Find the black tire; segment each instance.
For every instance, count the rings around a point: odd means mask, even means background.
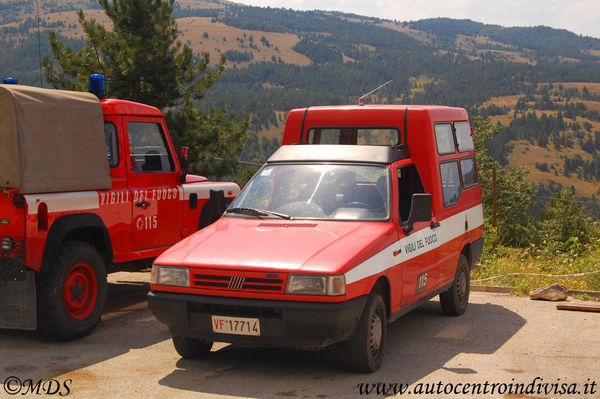
[[[360,372],[370,373],[379,369],[382,363],[385,347],[387,332],[387,317],[385,304],[383,299],[380,294],[376,292],[371,292],[364,309],[356,331],[354,335],[348,343],[349,357],[352,368]]]
[[[440,294],[439,298],[443,313],[450,316],[457,316],[463,314],[467,309],[470,291],[470,268],[467,258],[461,254],[459,260],[454,280],[450,289]]]
[[[71,241],[63,244],[59,250],[57,258],[51,269],[38,275],[36,280],[37,292],[37,304],[38,330],[55,339],[65,341],[77,339],[87,335],[94,329],[101,317],[106,299],[107,286],[105,265],[97,249],[89,243],[77,241]]]
[[[172,338],[173,344],[177,352],[181,357],[185,358],[194,359],[203,357],[211,351],[213,344],[212,342],[208,342],[193,338],[189,338],[177,335],[173,335]]]

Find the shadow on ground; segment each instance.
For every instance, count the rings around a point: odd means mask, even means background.
[[[146,295],[149,289],[149,283],[137,281],[114,281],[108,283],[108,295],[104,314],[96,329],[87,337],[75,341],[65,342],[56,342],[35,331],[0,330],[0,375],[19,375],[34,379],[48,379],[119,356],[133,349],[143,348],[170,338],[168,331],[153,318],[146,305]]]
[[[266,349],[248,349],[229,345],[210,353],[205,359],[199,360],[180,359],[177,363],[177,369],[160,380],[158,384],[183,390],[238,397],[342,397],[360,394],[356,385],[361,382],[393,382],[412,384],[440,368],[458,374],[474,374],[478,371],[465,367],[444,367],[448,361],[461,353],[488,354],[494,353],[525,325],[525,319],[504,307],[492,304],[470,304],[466,313],[459,317],[446,317],[441,314],[439,302],[431,301],[390,325],[384,363],[381,369],[372,374],[357,374],[346,367],[344,345],[318,352]],[[345,386],[347,390],[340,390],[339,386]]]

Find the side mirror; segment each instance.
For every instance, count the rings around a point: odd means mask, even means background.
[[[431,221],[432,217],[432,198],[431,194],[423,193],[417,193],[413,194],[411,207],[408,221],[408,225],[404,228],[404,232],[408,235],[413,230],[413,226],[415,222],[426,222]]]
[[[189,148],[187,147],[182,147],[180,151],[180,165],[182,170],[182,174],[180,178],[180,182],[181,184],[185,183],[186,179],[186,176],[189,170]]]

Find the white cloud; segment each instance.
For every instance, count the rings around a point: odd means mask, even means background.
[[[468,19],[488,24],[495,24],[505,26],[535,26],[542,25],[560,29],[566,29],[578,34],[600,38],[600,2],[596,0],[577,0],[571,1],[557,0],[455,0],[451,2],[439,0],[331,0],[327,1],[317,0],[240,0],[241,3],[264,7],[290,8],[298,10],[332,10],[401,21],[411,21],[428,18],[445,17],[460,19]]]

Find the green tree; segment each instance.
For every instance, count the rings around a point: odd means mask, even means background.
[[[576,199],[572,189],[564,189],[557,194],[550,202],[546,208],[539,216],[538,225],[540,239],[544,241],[549,248],[556,250],[564,251],[575,248],[579,248],[581,244],[589,244],[593,235],[593,224],[591,218],[585,215],[582,208]]]
[[[199,61],[195,61],[191,48],[177,39],[177,25],[172,15],[174,0],[98,0],[111,22],[111,31],[92,19],[86,19],[82,9],[78,11],[79,22],[85,32],[85,44],[80,50],[74,50],[60,41],[54,32],[50,32],[50,45],[54,59],[45,56],[44,69],[48,80],[54,87],[75,90],[86,90],[88,78],[91,73],[104,73],[107,83],[107,90],[111,96],[152,105],[166,112],[172,138],[177,146],[185,145],[190,147],[190,165],[193,172],[219,177],[236,171],[237,163],[233,156],[241,150],[246,139],[246,131],[249,124],[249,115],[239,121],[234,114],[221,109],[204,112],[197,108],[197,102],[203,98],[204,94],[222,75],[225,69],[225,56],[221,57],[216,67],[211,69],[209,53],[204,53]]]
[[[491,123],[489,119],[474,116],[472,123],[474,130],[473,136],[476,149],[480,182],[483,192],[482,200],[484,207],[484,214],[486,233],[492,239],[503,245],[522,246],[529,244],[535,236],[534,220],[531,208],[534,202],[534,197],[537,193],[536,185],[526,180],[528,172],[524,167],[503,167],[487,153],[489,141],[499,132],[500,127]],[[493,174],[493,168],[496,168],[497,216],[498,225],[496,231],[492,230]],[[491,244],[488,240],[487,244]]]

